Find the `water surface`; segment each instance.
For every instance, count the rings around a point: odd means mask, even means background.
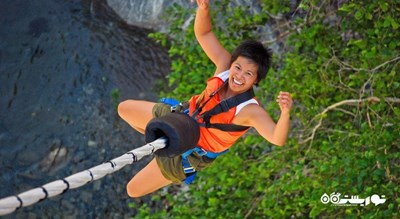
[[[117,102],[128,98],[156,100],[153,89],[156,78],[164,78],[169,69],[169,61],[166,51],[147,38],[148,31],[124,24],[112,10],[107,7],[105,1],[74,0],[70,1],[56,0],[1,0],[0,5],[0,181],[0,198],[16,194],[91,167],[118,156],[144,143],[143,137],[126,125],[117,115],[116,106]],[[60,218],[67,217],[102,218],[107,217],[120,218],[132,215],[135,211],[126,207],[132,200],[128,198],[125,192],[125,184],[135,172],[147,162],[143,161],[134,166],[127,167],[117,173],[78,189],[69,191],[65,194],[19,210],[7,217],[14,218]]]

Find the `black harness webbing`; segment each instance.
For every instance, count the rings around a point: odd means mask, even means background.
[[[200,115],[200,118],[203,118],[204,123],[199,123],[199,125],[208,128],[215,128],[223,131],[227,131],[231,132],[248,130],[249,126],[243,126],[234,124],[212,123],[210,121],[211,117],[218,114],[229,111],[232,108],[237,106],[242,103],[251,99],[255,96],[253,91],[251,88],[250,90],[222,101],[211,109],[212,110],[207,111]],[[208,100],[201,106],[197,109],[193,115],[193,117],[200,113],[202,109],[216,93],[221,90],[221,88],[227,84],[227,79],[223,85],[210,95]]]
[[[254,97],[254,93],[252,89],[245,92],[222,101],[212,108],[212,109],[201,114],[203,108],[223,87],[227,84],[228,80],[226,80],[218,89],[210,94],[208,99],[200,106],[200,104],[196,104],[196,109],[191,116],[196,120],[199,125],[208,128],[215,128],[220,130],[229,132],[244,131],[250,128],[250,127],[233,124],[215,123],[211,123],[210,120],[212,116],[225,112],[227,112],[232,108],[238,106],[238,105],[251,99]],[[205,156],[215,158],[220,155],[227,152],[227,150],[220,153],[215,153],[206,151],[200,147],[196,147],[196,148],[188,151],[182,154],[182,163],[184,172],[187,177],[183,181],[187,184],[191,184],[195,178],[197,173],[196,169],[191,165],[187,157],[195,151],[200,156]],[[188,108],[188,104],[182,104],[183,109]],[[204,122],[200,123],[198,119],[202,118]]]

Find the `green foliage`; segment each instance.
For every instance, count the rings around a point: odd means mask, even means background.
[[[278,106],[272,101],[280,90],[292,91],[295,102],[292,113],[292,125],[290,138],[285,146],[280,148],[271,145],[254,132],[250,132],[225,155],[218,158],[214,165],[198,174],[199,176],[186,192],[155,193],[152,197],[152,204],[163,201],[163,206],[151,209],[145,206],[139,210],[138,218],[368,218],[399,218],[400,190],[400,110],[399,106],[400,86],[399,74],[400,68],[400,4],[394,0],[338,1],[323,1],[307,0],[296,6],[290,5],[290,1],[278,1],[264,0],[259,2],[263,10],[255,12],[244,6],[231,7],[229,1],[215,1],[211,8],[213,17],[220,19],[215,25],[215,31],[222,43],[230,50],[242,40],[248,38],[260,39],[263,34],[258,27],[272,24],[277,36],[281,33],[289,33],[287,38],[278,37],[275,41],[285,48],[284,53],[275,55],[273,68],[257,90],[257,95],[273,118],[279,118]],[[180,99],[187,99],[194,94],[200,93],[204,87],[206,79],[212,75],[214,68],[195,40],[192,23],[187,28],[183,28],[185,21],[196,12],[175,6],[169,16],[171,27],[167,35],[155,34],[154,38],[165,45],[169,42],[171,56],[173,60],[172,71],[169,77],[170,85],[173,89],[171,95]],[[338,192],[344,195],[359,195],[361,199],[376,194],[385,195],[387,199],[384,204],[363,206],[334,206],[320,202],[321,195]]]
[[[118,88],[114,88],[111,92],[111,96],[112,102],[114,107],[117,108],[118,104],[120,101],[120,90]]]

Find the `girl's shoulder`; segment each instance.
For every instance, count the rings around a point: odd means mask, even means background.
[[[231,71],[228,70],[224,71],[215,75],[214,77],[220,78],[220,79],[224,81],[228,79],[229,78],[229,74],[230,72]]]
[[[250,104],[255,104],[259,106],[259,104],[258,100],[257,100],[254,98],[251,99],[239,104],[236,108],[235,116],[236,115],[237,115],[242,109]]]

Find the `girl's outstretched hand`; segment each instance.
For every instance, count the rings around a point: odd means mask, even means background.
[[[197,0],[197,4],[200,9],[207,10],[209,5],[209,0]]]
[[[288,92],[280,91],[276,101],[278,102],[280,108],[282,113],[290,112],[290,110],[292,106],[292,98],[290,93]]]

